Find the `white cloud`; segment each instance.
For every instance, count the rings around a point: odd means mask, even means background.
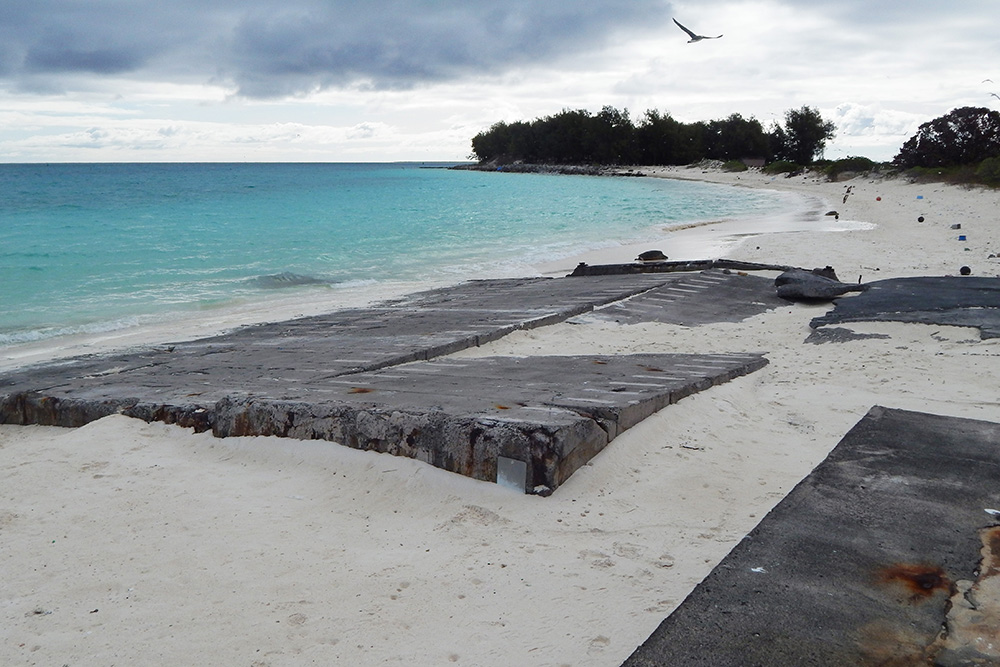
[[[347,130],[346,134],[346,138],[351,140],[358,139],[370,139],[380,134],[384,134],[387,129],[386,125],[382,123],[363,122]]]
[[[839,131],[847,136],[875,136],[908,137],[915,133],[919,125],[927,120],[925,116],[908,112],[881,108],[879,104],[864,105],[846,101],[835,109],[831,118],[837,125]]]

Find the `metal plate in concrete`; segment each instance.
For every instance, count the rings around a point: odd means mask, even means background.
[[[678,273],[669,275],[670,280],[645,292],[594,311],[589,317],[616,321],[625,324],[655,321],[686,326],[695,326],[719,322],[736,322],[788,304],[777,296],[773,279],[729,271],[711,270],[698,273]]]
[[[827,325],[852,322],[893,321],[979,328],[982,339],[1000,337],[1000,279],[964,276],[960,277],[921,277],[893,279],[869,283],[866,290],[856,295],[837,299],[833,310],[811,321],[810,326],[815,328]]]
[[[782,667],[865,665],[1000,665],[1000,638],[993,599],[993,621],[975,608],[977,589],[985,593],[988,577],[1000,577],[1000,424],[875,407],[849,432],[828,457],[753,530],[623,664],[630,666]]]

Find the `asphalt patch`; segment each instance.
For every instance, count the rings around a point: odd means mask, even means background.
[[[889,321],[978,328],[983,339],[1000,337],[1000,279],[994,278],[948,276],[944,277],[921,277],[892,279],[867,283],[865,291],[853,296],[839,298],[835,301],[833,310],[811,321],[810,326],[816,328],[832,324],[855,322]]]
[[[816,344],[835,343],[840,343],[859,340],[872,339],[887,339],[892,338],[886,334],[864,334],[855,332],[845,328],[835,327],[819,328],[813,330],[805,340],[806,343]]]
[[[624,663],[626,667],[669,665],[725,667],[773,667],[934,664],[939,665],[1000,664],[998,625],[983,620],[984,600],[976,626],[976,590],[1000,572],[995,560],[1000,550],[1000,424],[875,407],[841,441],[829,456],[767,515]]]

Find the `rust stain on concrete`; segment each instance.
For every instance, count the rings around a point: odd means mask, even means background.
[[[923,602],[931,598],[940,591],[952,592],[952,584],[943,568],[937,565],[927,564],[897,563],[882,570],[878,576],[880,582],[902,589],[908,594],[908,601],[912,603]]]
[[[990,526],[979,531],[982,543],[980,568],[976,581],[963,580],[956,582],[956,591],[950,599],[944,628],[940,636],[929,648],[937,664],[950,665],[1000,665],[1000,526]]]

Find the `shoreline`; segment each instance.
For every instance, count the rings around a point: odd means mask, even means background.
[[[990,210],[1000,205],[1000,190],[935,183],[912,183],[902,179],[857,177],[846,181],[832,182],[810,173],[791,178],[767,175],[755,170],[733,173],[676,167],[659,167],[649,173],[651,177],[678,178],[747,187],[766,187],[784,191],[812,194],[826,200],[831,210],[838,211],[840,220],[866,222],[860,228],[839,230],[832,243],[823,242],[823,230],[800,230],[794,234],[766,236],[759,248],[745,240],[734,248],[734,259],[753,261],[771,261],[780,256],[803,258],[793,264],[824,266],[828,264],[850,276],[856,271],[863,274],[865,280],[923,275],[957,275],[961,266],[970,265],[973,275],[1000,276],[1000,242],[992,238],[996,225]],[[962,229],[952,229],[953,224],[960,224]]]
[[[180,342],[221,334],[242,327],[327,313],[335,310],[372,305],[381,301],[391,301],[419,291],[453,285],[480,277],[476,274],[460,277],[456,276],[416,281],[394,281],[380,282],[364,288],[327,286],[264,294],[255,300],[240,299],[217,307],[194,307],[174,312],[139,316],[140,323],[104,330],[67,333],[43,339],[0,346],[0,372],[73,356],[110,353],[140,347]],[[734,229],[749,231],[766,227],[770,219],[790,220],[801,215],[809,206],[802,202],[787,213],[776,216],[751,216],[719,221],[704,221],[672,227],[665,223],[651,224],[640,235],[647,240],[624,243],[576,253],[555,261],[536,262],[528,260],[520,264],[525,271],[494,267],[489,277],[518,277],[534,275],[552,277],[568,276],[579,261],[598,263],[631,262],[639,252],[678,229],[693,229],[727,223]],[[685,259],[718,258],[726,247],[732,243],[725,237],[732,232],[705,232],[685,239]],[[583,175],[598,176],[598,172],[587,170]]]
[[[94,333],[80,332],[0,347],[0,373],[54,360],[83,355],[114,353],[130,349],[192,340],[218,335],[243,327],[322,314],[334,310],[368,306],[379,301],[391,300],[428,287],[425,283],[388,282],[364,290],[355,288],[341,291],[334,287],[310,287],[297,291],[294,299],[288,299],[287,295],[276,293],[254,301],[241,300],[218,308],[196,308],[149,318],[145,323],[116,330]],[[336,306],[331,305],[331,295],[337,296]]]
[[[172,426],[112,416],[77,429],[0,426],[4,482],[0,513],[5,542],[4,622],[0,624],[0,663],[141,662],[293,665],[305,662],[357,664],[560,665],[619,666],[737,543],[827,454],[873,405],[1000,422],[994,378],[1000,375],[1000,339],[981,340],[975,329],[896,323],[850,324],[852,331],[885,336],[821,344],[805,343],[810,321],[830,306],[790,304],[740,322],[689,327],[656,323],[629,325],[580,316],[571,321],[512,334],[494,342],[454,354],[455,359],[497,355],[685,353],[763,353],[770,363],[764,369],[681,400],[623,433],[549,497],[524,496],[412,461],[321,442],[264,437],[218,439]],[[810,228],[742,236],[737,224],[724,222],[667,233],[661,249],[674,259],[680,246],[707,229],[728,235],[727,258],[762,263],[834,267],[843,280],[954,274],[965,264],[979,277],[999,274],[997,227],[1000,192],[860,179],[835,183],[666,168],[655,177],[693,177],[731,185],[788,189],[831,203],[843,219],[866,227],[836,232]]]

